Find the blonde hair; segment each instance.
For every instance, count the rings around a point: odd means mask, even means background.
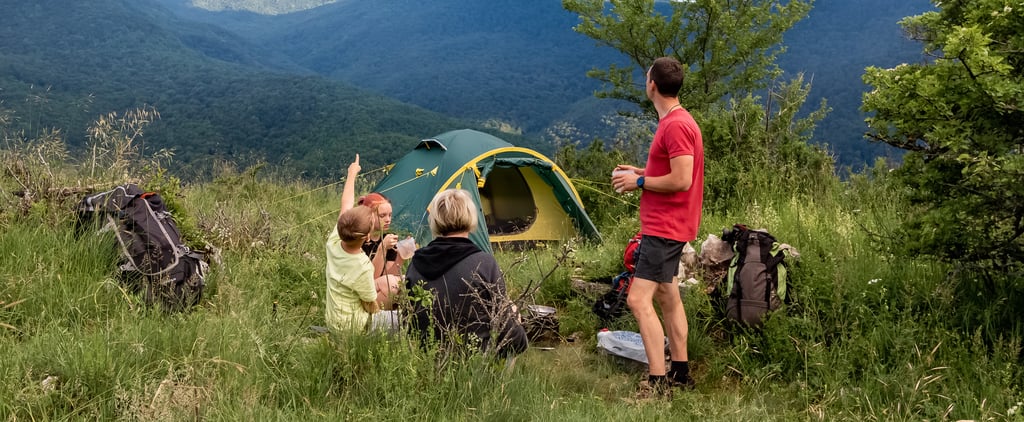
[[[373,228],[373,219],[376,215],[375,211],[368,207],[360,205],[346,211],[339,216],[336,227],[339,236],[342,241],[346,243],[350,243],[359,240],[364,240]]]
[[[468,192],[461,189],[451,189],[437,193],[429,205],[429,226],[434,236],[442,237],[461,232],[471,232],[476,229],[478,221],[476,206]]]

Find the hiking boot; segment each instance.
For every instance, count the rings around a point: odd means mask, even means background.
[[[641,402],[664,398],[671,399],[671,387],[667,382],[661,383],[657,382],[652,384],[649,380],[644,380],[639,382],[636,394],[636,401]]]
[[[685,391],[695,389],[695,381],[690,375],[686,375],[684,380],[679,380],[674,377],[668,377],[668,384],[672,387],[677,387]]]

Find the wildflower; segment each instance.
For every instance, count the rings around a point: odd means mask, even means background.
[[[1018,401],[1014,406],[1007,410],[1007,416],[1009,417],[1015,415],[1021,406],[1024,405],[1024,402],[1020,401]]]
[[[878,282],[882,280],[876,278],[868,281],[868,284],[871,285],[878,283]]]

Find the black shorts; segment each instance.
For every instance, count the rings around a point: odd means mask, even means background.
[[[641,239],[637,254],[635,277],[662,283],[671,283],[677,274],[682,251],[687,243],[655,236],[643,235]]]

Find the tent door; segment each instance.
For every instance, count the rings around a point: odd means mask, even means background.
[[[481,204],[489,234],[513,234],[527,231],[537,218],[537,208],[529,185],[521,173],[519,167],[509,167],[495,166],[490,172],[483,187],[479,189]]]

